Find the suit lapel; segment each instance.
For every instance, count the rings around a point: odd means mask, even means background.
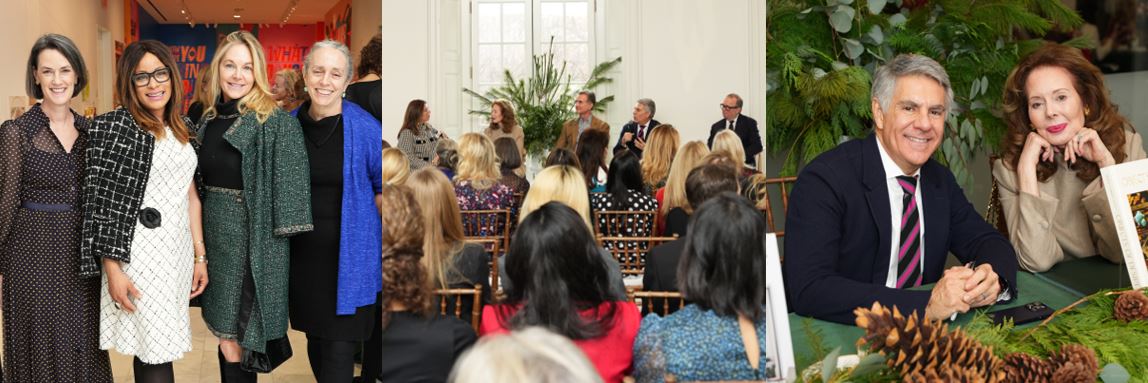
[[[888,187],[885,176],[883,164],[880,157],[875,134],[871,134],[862,145],[862,160],[861,169],[863,182],[866,188],[866,198],[873,221],[873,225],[877,228],[878,246],[873,266],[874,278],[872,282],[884,285],[888,273],[889,255],[891,251],[891,218]]]

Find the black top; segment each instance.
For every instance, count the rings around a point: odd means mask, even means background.
[[[193,124],[198,124],[204,112],[204,104],[198,101],[195,101],[190,104],[185,115]]]
[[[680,291],[677,282],[677,270],[684,247],[685,239],[678,239],[654,247],[647,258],[643,278],[643,291]],[[678,301],[673,298],[668,306],[669,312],[660,312],[663,306],[662,299],[654,298],[652,303],[656,313],[663,317],[678,310]],[[643,304],[642,309],[643,315],[650,313],[647,309],[648,305]]]
[[[489,279],[490,275],[490,257],[482,245],[475,243],[466,243],[454,260],[454,273],[447,276],[449,287],[453,289],[464,288],[472,288],[476,285],[482,286],[482,304],[488,304],[491,300],[491,295]],[[470,324],[473,307],[473,298],[464,295],[461,300],[460,319]],[[455,303],[452,299],[447,302],[447,313],[453,316]],[[437,299],[434,308],[440,308]]]
[[[391,314],[391,320],[381,335],[382,365],[380,380],[387,382],[408,382],[412,383],[431,382],[446,382],[452,367],[461,354],[475,343],[477,337],[472,327],[457,318],[437,315],[431,318],[425,318],[406,312],[396,312]]]
[[[216,103],[216,117],[208,121],[202,134],[202,143],[199,155],[199,168],[205,185],[238,190],[243,190],[242,163],[242,153],[224,139],[223,135],[236,121],[239,117],[237,107],[238,99],[228,102]]]
[[[667,214],[665,220],[666,220],[664,229],[663,236],[675,236],[684,237],[687,233],[688,227],[688,223],[690,216],[681,207],[671,209]]]
[[[307,113],[309,102],[299,108],[298,118],[304,134],[311,177],[311,201],[314,230],[291,237],[291,262],[289,282],[289,311],[292,328],[323,339],[355,341],[364,340],[370,335],[376,317],[374,306],[359,307],[353,315],[336,315],[343,180],[343,165],[344,147],[342,114],[331,116],[316,121]]]
[[[346,91],[346,99],[358,105],[375,117],[376,120],[381,120],[381,79],[372,81],[354,83],[349,86]]]

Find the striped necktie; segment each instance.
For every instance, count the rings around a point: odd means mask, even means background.
[[[896,288],[902,288],[913,287],[921,285],[922,279],[920,271],[921,254],[920,241],[920,228],[919,211],[915,195],[917,184],[917,178],[908,176],[897,176],[898,183],[904,191],[902,217],[898,255],[897,280]]]

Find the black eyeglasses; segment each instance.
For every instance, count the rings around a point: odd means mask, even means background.
[[[731,106],[723,104],[720,104],[721,108],[724,110],[729,110],[738,109],[741,107],[734,105],[736,106]]]
[[[132,75],[132,82],[138,87],[147,86],[153,78],[158,83],[164,83],[170,80],[171,71],[168,68],[164,67],[149,73],[139,73]]]

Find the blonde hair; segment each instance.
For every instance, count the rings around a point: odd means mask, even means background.
[[[464,134],[458,141],[457,149],[459,160],[455,178],[456,182],[470,181],[473,187],[480,190],[487,189],[496,184],[501,178],[498,159],[492,141],[484,135],[472,132]]]
[[[284,89],[287,98],[291,100],[296,107],[305,101],[309,99],[309,95],[304,91],[305,86],[301,74],[296,69],[286,68],[275,73],[274,77],[278,78],[282,77],[286,85]],[[295,108],[284,108],[288,110],[292,110]]]
[[[384,185],[400,185],[405,183],[410,174],[409,165],[409,161],[400,149],[393,148],[388,148],[382,150],[382,179]]]
[[[688,213],[692,213],[692,208],[688,202],[685,191],[685,185],[689,172],[703,163],[703,158],[711,152],[702,141],[690,141],[684,145],[674,158],[666,183],[662,202],[660,209],[660,214],[666,214],[675,207],[683,208]]]
[[[729,152],[731,158],[735,163],[733,164],[739,176],[742,174],[746,158],[744,149],[740,139],[735,132],[728,130],[723,130],[714,137],[712,151],[724,150]]]
[[[237,107],[239,112],[243,114],[253,110],[256,114],[257,120],[261,123],[265,122],[278,107],[271,95],[267,72],[267,63],[261,43],[249,32],[241,30],[230,33],[221,42],[211,62],[207,86],[204,90],[204,94],[209,102],[205,105],[203,119],[209,119],[214,117],[218,114],[215,108],[215,102],[222,92],[219,76],[222,59],[231,48],[242,45],[248,48],[252,57],[253,77],[254,84],[251,90],[239,100]]]
[[[519,214],[519,222],[523,221],[529,213],[552,201],[561,202],[576,211],[583,219],[590,230],[594,232],[591,224],[589,210],[589,193],[582,173],[578,168],[566,165],[548,167],[539,172],[535,177],[533,184],[524,198]]]
[[[454,268],[455,259],[460,253],[465,243],[465,238],[460,210],[453,185],[440,170],[432,167],[425,167],[414,172],[405,183],[412,190],[421,209],[424,226],[423,257],[422,262],[428,274],[430,282],[437,288],[448,288],[450,281],[448,276],[459,275]]]
[[[671,163],[676,154],[680,143],[679,134],[673,126],[668,124],[663,124],[654,128],[650,133],[648,143],[641,160],[641,168],[643,180],[647,185],[654,186],[665,180],[670,169]]]
[[[453,383],[492,382],[523,383],[599,383],[603,381],[594,366],[580,349],[571,341],[542,327],[531,327],[523,330],[481,338],[476,345],[462,355],[451,372],[449,381]]]

